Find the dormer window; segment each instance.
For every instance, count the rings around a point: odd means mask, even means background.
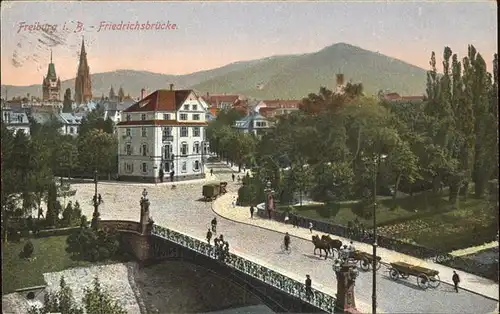
[[[131,121],[131,116],[132,115],[128,114],[126,116],[126,121]]]
[[[192,105],[192,109],[193,111],[197,111],[198,110],[197,105]]]
[[[144,120],[142,121],[146,120],[146,114],[141,114],[141,120]]]
[[[189,105],[184,105],[184,110],[189,110]]]

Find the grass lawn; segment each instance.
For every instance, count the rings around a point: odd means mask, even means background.
[[[31,239],[34,246],[34,251],[33,256],[37,259],[30,261],[19,257],[19,254],[22,250],[27,240],[23,239],[18,243],[10,242],[6,244],[2,244],[2,294],[12,293],[14,290],[26,287],[44,285],[43,273],[60,271],[74,267],[84,267],[98,264],[84,261],[72,260],[69,254],[65,252],[67,236],[54,236],[52,237]]]
[[[377,209],[377,224],[380,228],[380,234],[395,238],[403,239],[440,250],[449,251],[482,244],[484,239],[492,241],[496,233],[496,222],[499,218],[490,210],[486,210],[489,206],[488,201],[469,197],[467,201],[461,200],[459,209],[453,210],[448,201],[447,191],[440,195],[432,195],[431,191],[396,199],[396,205],[393,209],[393,202],[392,198],[383,197],[379,198]],[[299,215],[343,225],[347,225],[349,221],[354,221],[356,218],[368,228],[373,227],[372,218],[366,219],[357,215],[356,206],[357,202],[342,202],[335,205],[310,205],[294,207],[295,212]],[[365,211],[372,211],[373,207],[368,207]],[[475,232],[476,236],[472,236]]]

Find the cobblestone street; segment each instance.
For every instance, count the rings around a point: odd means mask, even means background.
[[[213,164],[208,166],[213,169],[215,175],[211,178],[208,170],[206,180],[189,183],[178,183],[176,189],[171,189],[171,184],[143,184],[99,183],[98,191],[105,201],[100,208],[101,219],[139,220],[140,207],[139,202],[142,191],[146,187],[151,204],[151,215],[157,224],[203,239],[212,219],[215,215],[209,202],[201,201],[203,183],[211,181],[229,181],[228,191],[234,194],[239,186],[232,183],[230,176],[232,172],[228,167],[220,164]],[[313,282],[313,286],[325,287],[334,294],[336,287],[335,276],[331,268],[331,260],[319,260],[313,253],[313,244],[308,240],[292,238],[293,253],[289,255],[279,253],[284,234],[232,221],[219,217],[218,229],[230,243],[230,249],[271,266],[294,278],[303,281],[306,274],[310,274]],[[498,302],[464,290],[457,294],[452,291],[452,287],[444,283],[439,288],[423,291],[416,286],[416,281],[413,277],[406,281],[393,282],[386,273],[378,272],[378,306],[382,311],[394,313],[492,313]],[[369,311],[371,302],[371,273],[361,273],[356,283],[356,296],[358,308],[362,311]],[[72,184],[77,193],[72,199],[80,202],[84,214],[91,218],[93,209],[91,202],[94,191],[94,184]]]

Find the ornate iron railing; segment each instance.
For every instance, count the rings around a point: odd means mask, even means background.
[[[336,298],[320,291],[313,289],[310,297],[306,292],[305,284],[304,284],[268,268],[243,258],[234,254],[230,253],[224,260],[225,264],[280,290],[314,306],[326,312],[330,313],[334,312]],[[214,246],[208,244],[188,236],[158,225],[153,225],[152,234],[180,245],[184,247],[214,259],[218,259],[217,253]]]

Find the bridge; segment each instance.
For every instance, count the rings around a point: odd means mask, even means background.
[[[200,201],[201,187],[206,181],[192,182],[178,183],[175,191],[167,184],[150,185],[144,184],[111,183],[99,183],[99,190],[106,202],[100,208],[102,220],[120,220],[137,221],[139,210],[138,199],[143,188],[147,188],[151,205],[151,215],[155,221],[155,227],[150,229],[154,237],[184,246],[191,245],[193,249],[185,249],[207,257],[204,246],[193,243],[203,243],[212,218],[217,215],[212,211],[212,204]],[[288,284],[282,284],[274,289],[291,295],[298,294],[293,298],[305,302],[299,288],[294,291],[292,281],[302,285],[306,273],[311,275],[313,287],[319,296],[317,303],[310,304],[318,310],[330,311],[336,292],[336,281],[330,260],[320,260],[312,254],[312,245],[309,239],[292,238],[293,253],[289,255],[279,253],[283,237],[282,231],[271,226],[267,229],[238,221],[219,217],[218,230],[230,244],[230,251],[235,260],[247,260],[242,265],[258,265],[289,279],[282,279]],[[451,286],[443,282],[439,288],[423,291],[411,282],[395,282],[389,279],[386,273],[381,268],[377,276],[378,307],[380,312],[442,313],[446,312],[463,313],[493,313],[498,303],[498,285],[479,277],[474,277],[474,285],[490,286],[491,291],[497,291],[496,296],[473,291],[461,290],[459,294],[454,293]],[[355,290],[357,308],[362,312],[371,312],[371,274],[362,272],[356,282]],[[91,199],[95,189],[92,184],[74,184],[77,192],[73,200]],[[231,181],[231,170],[215,165],[210,165],[216,175],[213,180]],[[93,209],[89,204],[82,204],[83,214],[91,216]],[[227,265],[242,275],[253,267],[246,267],[241,271],[231,264]],[[228,189],[230,193],[236,193],[238,186],[230,182]],[[226,199],[230,207],[231,200]],[[261,281],[258,277],[249,277]],[[266,277],[267,286],[270,277]],[[276,287],[271,281],[270,286]]]

